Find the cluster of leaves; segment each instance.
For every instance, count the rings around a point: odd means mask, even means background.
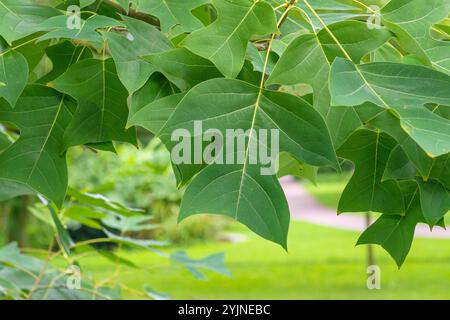
[[[0,157],[0,198],[4,199],[23,194],[39,193],[61,208],[65,202],[67,184],[66,149],[80,144],[101,150],[113,150],[113,141],[137,144],[136,125],[153,132],[171,151],[176,144],[169,139],[174,129],[185,128],[194,135],[192,121],[203,120],[203,129],[278,129],[280,133],[280,157],[284,168],[279,175],[297,173],[309,174],[319,167],[329,166],[339,170],[342,158],[354,162],[355,172],[340,200],[338,212],[379,212],[383,215],[361,235],[359,242],[381,244],[401,266],[410,248],[416,224],[441,225],[450,205],[450,167],[448,163],[450,147],[450,87],[449,0],[393,0],[389,1],[337,0],[96,0],[65,1],[0,0],[0,35],[4,40],[0,68],[0,123],[20,129],[20,137],[13,145],[8,138],[3,139]],[[289,222],[288,206],[277,176],[260,176],[260,165],[248,162],[249,138],[245,146],[245,163],[240,165],[202,163],[173,166],[179,186],[187,186],[181,207],[180,219],[201,213],[221,214],[235,218],[263,237],[286,247]],[[66,8],[73,4],[81,6],[81,29],[67,28]],[[290,94],[292,86],[303,84],[302,96]],[[373,6],[374,2],[383,8],[379,11]]]

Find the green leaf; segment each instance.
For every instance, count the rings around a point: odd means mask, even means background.
[[[0,88],[0,97],[4,98],[13,108],[16,104],[18,99],[27,84],[28,78],[28,65],[26,59],[19,53],[8,49],[0,54],[0,81],[3,84]]]
[[[267,85],[275,84],[292,85],[303,83],[310,85],[314,93],[314,107],[322,114],[326,115],[328,111],[330,103],[330,97],[328,91],[328,75],[330,67],[329,63],[318,39],[315,35],[302,35],[291,42],[280,58],[268,80]]]
[[[262,36],[269,34],[278,32],[277,25],[274,12],[270,5],[262,1],[240,0],[223,1],[219,0],[211,0],[217,11],[218,16],[217,20],[208,26],[192,33],[183,41],[182,45],[194,53],[207,59],[213,62],[221,73],[227,77],[234,78],[238,75],[244,64],[248,41],[255,36]]]
[[[448,89],[450,82],[450,77],[444,74],[425,67],[395,63],[375,63],[356,65],[348,60],[337,58],[333,64],[330,76],[330,91],[332,95],[332,105],[358,106],[366,102],[371,102],[385,108],[391,108],[400,109],[405,106],[422,106],[428,103],[445,104],[450,104],[450,93]]]
[[[320,30],[323,28],[322,21],[326,26],[330,25],[337,22],[353,18],[355,20],[364,18],[365,14],[356,4],[351,2],[343,3],[333,0],[309,0],[308,2],[320,17],[322,22],[317,19],[316,16],[312,15],[307,5],[301,0],[295,3],[295,7],[291,10],[285,22],[281,28],[283,35],[289,35],[303,29],[305,29],[311,32],[314,30]],[[278,4],[277,7],[283,4],[284,0],[273,0]],[[284,8],[278,8],[277,11],[278,15],[282,14]],[[306,18],[306,13],[309,16]]]
[[[178,94],[174,94],[151,102],[147,105],[144,106],[133,114],[128,123],[129,126],[140,126],[150,131],[155,134],[159,134],[160,131],[164,126],[170,118],[174,111],[176,107],[186,94],[184,93],[180,93]]]
[[[10,45],[14,41],[36,32],[38,31],[36,27],[45,20],[49,18],[60,14],[59,11],[48,6],[36,4],[36,1],[30,0],[0,0],[0,34]]]
[[[414,179],[416,173],[416,169],[403,150],[401,145],[397,145],[392,151],[387,162],[385,170],[383,174],[382,180],[405,180]]]
[[[170,295],[156,291],[149,286],[145,284],[144,288],[145,292],[151,299],[156,300],[170,300]]]
[[[111,232],[106,229],[102,229],[108,237],[113,242],[121,243],[140,248],[148,249],[153,251],[153,247],[159,247],[164,246],[168,243],[161,241],[153,240],[137,239],[129,237],[121,236],[115,234]]]
[[[430,176],[431,177],[437,180],[443,184],[449,191],[450,189],[450,154],[448,154],[434,159],[433,165],[431,169]]]
[[[48,57],[52,62],[52,68],[50,72],[45,75],[45,76],[38,80],[39,83],[45,84],[52,81],[61,75],[73,64],[80,60],[92,58],[92,52],[88,48],[79,45],[75,46],[69,41],[64,41],[57,44],[46,48],[45,52]]]
[[[231,272],[225,267],[224,262],[224,254],[222,253],[213,254],[201,259],[193,259],[189,257],[185,251],[179,251],[170,255],[171,260],[182,265],[198,279],[205,281],[206,277],[202,271],[211,271],[231,277]]]
[[[145,59],[158,68],[156,69],[163,74],[182,91],[187,90],[200,83],[210,79],[222,77],[221,73],[217,69],[210,61],[194,54],[184,48],[179,48],[157,54],[146,56]]]
[[[366,244],[377,244],[383,247],[393,258],[400,268],[403,264],[410,249],[413,240],[415,228],[418,222],[423,222],[423,219],[417,185],[413,182],[407,181],[404,185],[403,189],[408,189],[404,197],[406,205],[406,214],[401,216],[395,215],[388,215],[384,214],[363,233],[358,240],[357,245]]]
[[[282,177],[290,175],[299,177],[307,179],[316,185],[318,169],[319,168],[305,164],[298,161],[288,153],[282,151],[279,156],[279,166],[277,174],[278,177]]]
[[[338,213],[349,212],[364,212],[366,211],[379,212],[387,214],[403,214],[405,209],[403,203],[401,193],[396,181],[386,181],[382,182],[382,178],[388,159],[390,153],[396,144],[395,140],[385,134],[364,129],[356,130],[352,135],[337,151],[339,156],[352,161],[355,165],[355,172],[343,192],[339,202],[338,209]]]
[[[104,196],[99,194],[85,193],[81,192],[69,187],[68,194],[80,203],[82,204],[104,209],[108,211],[114,212],[124,216],[131,216],[141,214],[142,210],[127,207],[117,202],[115,202]]]
[[[140,57],[154,53],[163,52],[172,48],[172,46],[168,39],[155,27],[148,24],[142,21],[123,16],[124,21],[129,33],[125,35],[110,32],[104,33],[108,42],[111,53],[117,68],[118,75],[124,85],[130,94],[132,94],[143,86],[156,69],[153,65]]]
[[[179,93],[169,96],[165,97],[149,103],[149,104],[143,107],[132,116],[128,122],[128,126],[140,126],[147,129],[155,134],[159,134],[161,130],[165,125],[175,111],[175,107],[178,105],[185,95],[185,93]]]
[[[432,227],[436,225],[444,216],[450,209],[450,193],[442,184],[435,180],[431,179],[426,182],[418,178],[417,180],[419,186],[420,194],[420,199],[423,215],[427,223]]]
[[[42,65],[42,61],[45,55],[45,49],[50,45],[50,41],[37,41],[35,34],[30,36],[26,37],[14,42],[13,47],[9,48],[9,50],[19,53],[26,59],[30,73],[29,79],[29,83],[33,82],[36,78],[35,79],[34,74]],[[8,49],[4,50],[7,51]]]
[[[80,4],[80,8],[84,8],[96,2],[96,0],[79,0]]]
[[[268,62],[266,67],[265,63],[267,51],[260,51],[255,44],[250,42],[248,45],[246,53],[246,58],[252,63],[254,71],[261,72],[265,71],[267,75],[271,73],[278,59],[277,54],[273,51],[270,52]]]
[[[386,28],[380,28],[368,29],[366,22],[352,21],[343,21],[334,24],[329,27],[329,29],[333,35],[355,63],[359,63],[364,56],[386,43],[393,36]],[[324,52],[329,62],[332,63],[336,57],[346,57],[341,49],[329,32],[325,30],[321,30],[318,35],[318,38]]]
[[[135,215],[127,217],[120,215],[110,214],[110,215],[102,219],[102,223],[106,226],[110,228],[116,229],[122,233],[129,232],[135,232],[156,229],[157,225],[149,223],[153,218],[149,216],[145,216]]]
[[[79,105],[72,121],[66,131],[64,138],[64,147],[67,148],[73,146],[89,143],[94,143],[114,140],[136,144],[136,133],[133,128],[126,130],[125,128],[128,117],[127,92],[117,76],[113,61],[110,59],[106,60],[88,59],[78,62],[73,65],[62,75],[54,81],[54,86],[57,90],[72,96],[77,100]]]
[[[21,253],[19,248],[16,242],[13,242],[9,244],[0,248],[0,263],[5,264],[11,265],[18,268],[34,273],[39,273],[45,263],[34,257],[25,255]]]
[[[0,154],[0,177],[1,183],[10,186],[2,192],[11,192],[11,196],[38,192],[54,202],[60,207],[64,200],[67,187],[67,169],[65,155],[62,148],[62,139],[66,127],[71,120],[75,107],[74,103],[62,96],[53,89],[37,85],[27,87],[18,102],[16,108],[12,109],[4,104],[0,106],[0,120],[10,122],[16,125],[21,131],[20,138],[10,147]],[[1,198],[6,197],[2,194]]]
[[[213,79],[196,86],[183,98],[170,118],[158,135],[171,151],[177,144],[169,139],[175,129],[186,129],[192,137],[197,134],[193,128],[194,120],[202,120],[203,130],[217,129],[226,137],[226,130],[244,130],[237,136],[245,139],[244,131],[262,129],[279,131],[280,151],[290,152],[297,160],[316,166],[329,165],[338,168],[337,160],[324,122],[320,115],[305,101],[292,95],[260,89],[238,80],[222,79]],[[263,237],[286,247],[286,239],[289,220],[289,212],[284,195],[275,175],[261,175],[262,164],[252,164],[254,155],[250,158],[250,142],[246,141],[245,150],[236,150],[236,146],[225,152],[228,156],[232,155],[234,160],[223,164],[212,162],[196,176],[187,188],[180,210],[180,220],[197,213],[211,213],[227,215],[238,220]],[[202,165],[177,165],[182,181],[187,182],[200,170]],[[267,145],[262,141],[259,152],[270,155]],[[225,153],[219,152],[222,157]],[[232,162],[241,164],[228,164]]]
[[[70,255],[70,248],[73,244],[73,242],[64,226],[62,224],[55,209],[51,203],[50,204],[46,204],[49,210],[56,229],[58,235],[59,241],[64,251],[67,255]]]
[[[14,139],[11,136],[5,129],[3,125],[0,124],[0,153],[2,152],[14,143]]]
[[[450,104],[450,76],[424,67],[394,63],[376,63],[356,65],[350,61],[338,58],[333,64],[330,76],[330,90],[332,97],[332,105],[356,106],[368,101],[387,109],[393,109],[400,119],[400,124],[403,129],[413,139],[428,153],[433,157],[450,152],[450,121],[434,114],[423,106],[428,103]]]
[[[381,12],[384,24],[395,33],[402,47],[411,53],[418,55],[427,65],[432,66],[441,71],[450,74],[450,45],[448,41],[438,40],[433,37],[430,31],[433,25],[448,17],[450,10],[450,3],[446,0],[392,0],[383,8]]]
[[[342,57],[343,53],[331,37],[327,30],[322,30],[316,35],[309,34],[300,36],[291,42],[280,58],[267,82],[268,85],[272,84],[293,85],[301,83],[309,84],[313,88],[314,96],[314,107],[325,116],[329,113],[330,99],[328,88],[328,75],[330,71],[330,64],[337,57]],[[329,29],[342,45],[355,62],[359,62],[363,56],[374,50],[385,43],[392,35],[384,29],[367,29],[367,25],[363,22],[351,21],[346,21],[331,25]]]
[[[450,152],[450,121],[431,112],[428,109],[419,107],[404,107],[397,110],[400,116],[401,126],[406,133],[420,146],[427,152],[429,156],[434,157],[446,154]]]
[[[205,4],[209,3],[209,0],[191,0],[187,1],[183,0],[132,0],[135,5],[137,11],[139,11],[150,14],[159,18],[162,32],[167,33],[174,37],[182,33],[191,32],[204,26],[192,13],[192,10]]]
[[[73,205],[63,211],[64,217],[69,218],[91,228],[102,230],[103,226],[95,220],[106,218],[107,214],[86,206],[77,205]]]
[[[431,169],[433,165],[433,161],[419,145],[401,128],[400,119],[389,110],[385,110],[368,120],[368,123],[373,126],[382,130],[394,138],[408,157],[423,177],[429,177]],[[359,110],[359,106],[354,109]]]
[[[338,149],[351,135],[358,128],[362,127],[362,123],[360,118],[358,114],[353,107],[334,107],[330,108],[327,117],[327,125],[329,129],[335,149]]]
[[[130,110],[129,119],[132,119],[137,112],[148,105],[152,104],[153,102],[170,95],[177,93],[176,87],[162,75],[158,73],[156,73],[146,82],[144,86],[132,95],[131,100],[131,106]],[[159,118],[159,114],[154,114],[153,116]]]

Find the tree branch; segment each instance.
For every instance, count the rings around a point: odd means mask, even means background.
[[[160,27],[160,22],[157,18],[147,14],[139,12],[129,6],[128,12],[122,7],[117,3],[111,0],[103,0],[103,4],[104,3],[115,8],[121,12],[124,15],[138,19],[146,22],[150,24],[155,26]]]

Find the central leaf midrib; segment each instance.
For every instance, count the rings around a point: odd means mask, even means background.
[[[44,151],[45,147],[46,147],[50,137],[52,134],[57,121],[61,112],[64,101],[65,95],[61,96],[61,101],[58,106],[57,111],[53,120],[50,128],[42,146],[38,153],[38,157],[35,162],[29,174],[25,183],[29,185],[29,181],[33,175],[38,165]]]
[[[246,174],[247,165],[249,154],[249,150],[251,143],[253,135],[252,133],[255,126],[257,112],[259,107],[260,100],[263,92],[263,81],[262,81],[259,88],[258,93],[255,104],[255,108],[253,113],[252,120],[250,128],[249,140],[246,146],[244,161],[240,182],[236,207],[235,212],[235,217],[236,221],[238,219],[238,215],[241,198],[242,193],[242,189],[244,181],[244,178]],[[265,69],[262,76],[264,80],[264,77]]]
[[[102,137],[103,133],[103,126],[105,113],[106,97],[106,76],[105,61],[103,58],[102,63],[102,100],[100,125],[99,127],[100,129],[98,133],[98,136],[97,140],[100,141]]]

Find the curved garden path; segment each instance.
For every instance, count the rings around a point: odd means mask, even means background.
[[[338,216],[335,210],[324,206],[317,202],[313,196],[311,196],[301,184],[290,177],[285,177],[281,179],[281,183],[287,198],[293,219],[330,227],[349,230],[362,231],[366,229],[365,216],[354,214],[342,214]],[[416,228],[416,236],[428,238],[441,238],[450,239],[450,227],[446,230],[438,227],[431,232],[428,226],[419,224]]]

